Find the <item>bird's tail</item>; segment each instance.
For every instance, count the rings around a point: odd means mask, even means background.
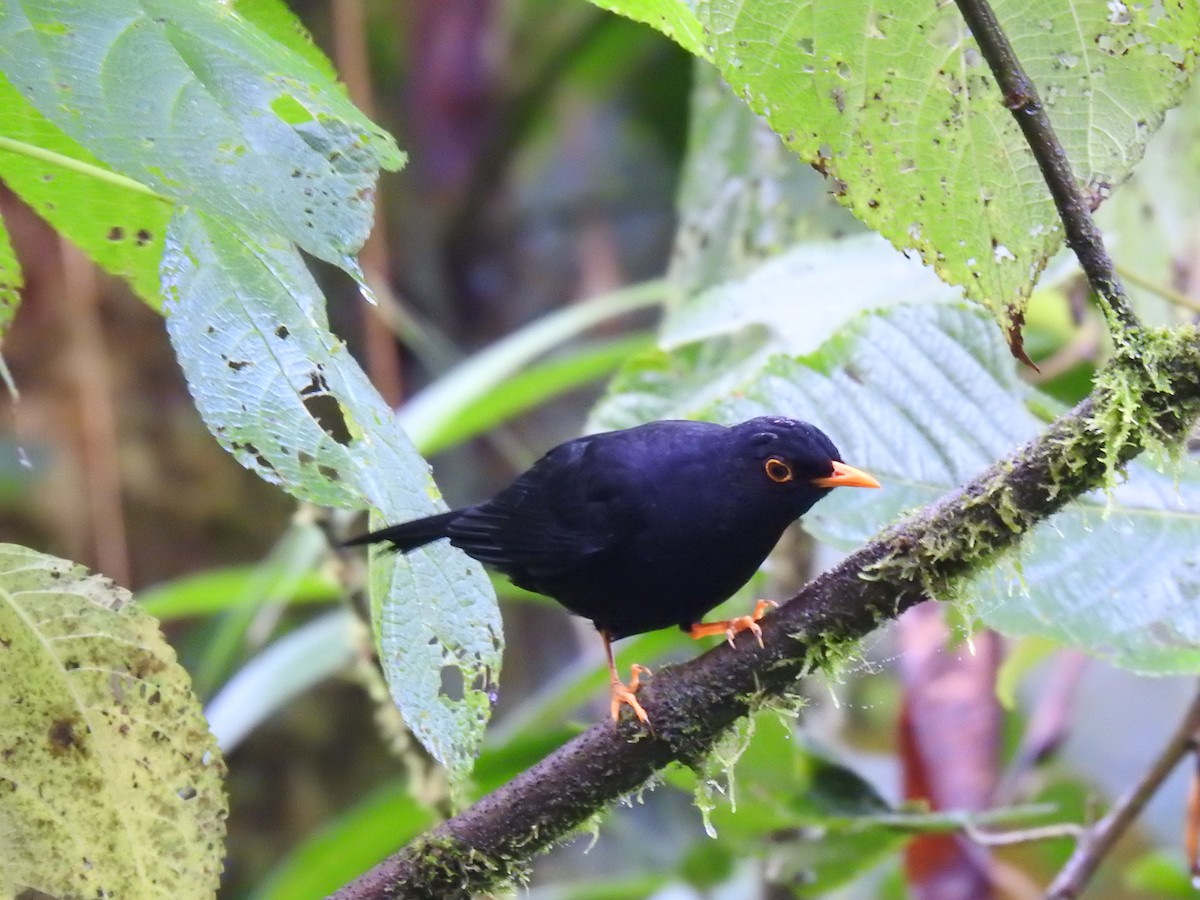
[[[394,550],[402,552],[409,552],[434,541],[448,536],[448,527],[457,518],[463,514],[466,510],[453,510],[448,512],[388,527],[354,537],[345,541],[343,546],[351,546],[375,543],[390,542]]]

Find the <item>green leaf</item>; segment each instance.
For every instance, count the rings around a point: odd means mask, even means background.
[[[108,897],[193,897],[214,895],[222,868],[225,804],[221,786],[223,763],[181,666],[153,620],[142,612],[125,591],[71,563],[12,545],[0,545],[0,797],[0,890],[5,896]]]
[[[647,24],[659,31],[691,53],[702,58],[708,58],[708,51],[705,45],[703,29],[693,10],[693,5],[683,0],[591,0],[596,6],[616,12],[633,20]]]
[[[4,337],[16,313],[20,300],[20,290],[23,285],[22,273],[8,234],[4,220],[0,217],[0,340]]]
[[[394,782],[388,784],[331,821],[290,853],[286,859],[269,874],[252,895],[253,900],[319,900],[367,870],[434,823],[433,813],[420,805],[409,795],[404,783]]]
[[[298,696],[322,681],[348,669],[357,657],[361,631],[357,617],[347,608],[339,607],[280,637],[252,659],[230,679],[208,705],[205,711],[213,733],[224,753],[232,752],[251,731]]]
[[[638,334],[629,338],[608,341],[569,351],[563,355],[531,366],[500,382],[476,400],[465,405],[453,419],[447,421],[419,445],[423,453],[430,455],[468,440],[497,426],[564,393],[597,380],[610,373],[631,356],[648,348],[652,342],[650,335]]]
[[[255,220],[264,228],[285,236],[314,255],[357,273],[352,256],[364,242],[373,218],[373,191],[379,168],[399,168],[404,159],[390,138],[357,110],[326,71],[274,40],[226,4],[174,2],[170,0],[111,0],[102,4],[77,0],[44,0],[34,3],[0,5],[0,70],[44,116],[108,165],[177,201],[234,221]]]
[[[484,409],[497,391],[512,390],[504,387],[529,366],[530,362],[598,324],[660,303],[666,288],[662,282],[646,282],[586,300],[549,314],[501,339],[467,360],[410,399],[399,412],[400,424],[416,445],[429,452],[448,443],[447,435],[459,432],[464,414],[476,422],[489,415]],[[501,402],[512,403],[507,397]]]
[[[172,222],[163,266],[171,338],[200,411],[211,431],[243,464],[302,499],[328,506],[373,509],[376,520],[402,521],[437,512],[441,500],[427,468],[343,344],[329,333],[321,296],[298,253],[278,239],[233,233],[197,211],[183,211]],[[466,775],[481,739],[490,709],[490,694],[499,672],[502,635],[495,597],[480,565],[441,544],[414,555],[376,554],[369,574],[376,642],[392,694],[411,730],[458,779]]]
[[[837,492],[806,517],[805,524],[816,536],[844,547],[857,544],[908,509],[930,502],[1036,434],[1042,425],[1026,406],[1038,396],[1017,378],[1003,342],[978,317],[957,308],[908,309],[861,320],[842,341],[805,363],[777,359],[737,408],[736,418],[769,408],[783,413],[822,410],[833,419],[828,430],[845,456],[876,474],[886,487],[882,492]],[[1009,635],[1036,635],[1089,653],[1138,672],[1161,674],[1200,671],[1200,611],[1194,603],[1200,554],[1200,465],[1185,459],[1172,474],[1163,474],[1141,459],[1127,466],[1127,480],[1106,497],[1101,491],[1087,495],[1030,532],[1012,563],[991,566],[966,587],[966,596],[985,623]],[[729,404],[718,415],[734,414]]]
[[[162,305],[158,269],[171,210],[170,201],[115,173],[46,118],[0,75],[0,177],[22,200],[108,272],[126,278],[136,293],[157,311]]]
[[[276,586],[267,581],[259,564],[249,564],[209,569],[155,586],[137,594],[137,600],[146,612],[161,620],[214,615],[228,611],[244,604],[258,607],[261,602],[270,600],[297,605],[332,603],[341,596],[341,587],[324,571],[292,573],[297,579],[283,596],[276,593]],[[264,586],[272,593],[263,593]]]
[[[802,159],[826,173],[842,200],[859,218],[901,248],[916,250],[947,282],[960,285],[1007,323],[1018,313],[1036,277],[1063,239],[1051,199],[1018,127],[954,4],[904,0],[882,7],[870,0],[823,3],[812,0],[710,0],[695,7],[713,60],[734,91],[751,105]],[[1168,5],[1107,4],[1096,0],[1058,0],[1039,4],[1033,12],[1020,0],[999,0],[993,8],[1043,100],[1081,185],[1116,185],[1126,177],[1168,108],[1177,101],[1194,67],[1200,32],[1200,8],[1190,2]]]

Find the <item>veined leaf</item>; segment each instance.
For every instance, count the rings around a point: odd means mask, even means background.
[[[328,330],[322,298],[299,254],[282,240],[234,233],[202,213],[184,210],[172,221],[164,264],[171,338],[201,413],[213,434],[245,465],[299,497],[321,505],[370,509],[387,521],[404,521],[437,512],[441,499],[426,464],[396,424],[395,417],[342,344]],[[459,778],[469,771],[490,711],[490,693],[499,671],[502,636],[495,596],[481,567],[446,545],[436,545],[414,555],[376,554],[370,577],[375,636],[391,691],[413,733]]]
[[[183,669],[152,618],[140,610],[125,591],[71,563],[12,545],[0,545],[0,891],[4,896],[205,898],[214,896],[222,867],[225,805],[221,782],[224,766]]]
[[[869,0],[824,3],[813,0],[701,0],[694,5],[706,53],[736,93],[761,115],[800,157],[825,173],[848,208],[899,248],[914,249],[949,283],[960,285],[1008,324],[1016,317],[1049,256],[1063,243],[1051,198],[1018,127],[954,4],[903,0],[882,6]],[[1200,36],[1200,7],[1193,3],[1153,4],[1106,3],[1101,0],[1052,0],[1032,9],[1020,0],[998,0],[992,6],[1049,112],[1079,182],[1102,192],[1126,178],[1168,108],[1176,103],[1195,66]],[[643,1],[602,5],[651,24]]]
[[[332,78],[303,55],[281,45],[226,4],[172,2],[168,0],[43,0],[29,3],[0,3],[0,71],[42,115],[113,169],[174,200],[234,221],[254,220],[323,259],[357,273],[353,256],[365,239],[373,217],[373,190],[380,167],[399,168],[404,159],[390,138],[354,107]]]

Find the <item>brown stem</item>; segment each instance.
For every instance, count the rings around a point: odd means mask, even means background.
[[[1048,186],[1065,229],[1068,244],[1076,255],[1091,286],[1100,299],[1112,323],[1131,331],[1139,328],[1140,324],[1130,305],[1092,216],[1092,201],[1076,180],[1065,150],[1059,141],[1033,83],[1024,71],[987,0],[955,0],[1001,90],[1006,107],[1012,112],[1027,141]]]
[[[1180,760],[1194,749],[1197,735],[1200,730],[1200,692],[1190,705],[1184,717],[1162,751],[1136,785],[1116,803],[1104,817],[1084,833],[1072,855],[1053,881],[1046,893],[1047,900],[1068,900],[1079,896],[1100,864],[1119,838],[1139,814]]]

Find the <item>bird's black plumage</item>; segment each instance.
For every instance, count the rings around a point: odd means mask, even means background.
[[[869,476],[842,464],[836,447],[822,431],[807,423],[780,417],[761,417],[730,427],[700,422],[669,420],[580,438],[558,445],[489,502],[382,529],[350,540],[350,544],[388,542],[405,553],[443,537],[474,558],[506,574],[518,586],[550,596],[575,613],[591,620],[608,640],[675,625],[688,629],[749,580],[788,526],[837,485],[878,486]]]

